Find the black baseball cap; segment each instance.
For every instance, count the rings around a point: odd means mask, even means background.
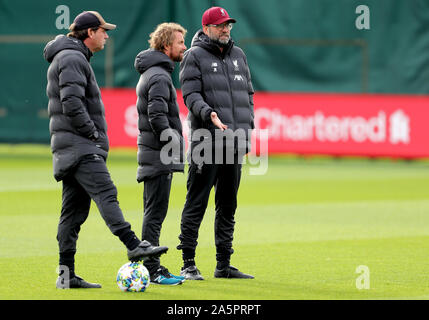
[[[84,30],[90,28],[96,27],[100,27],[107,30],[112,30],[116,28],[116,25],[114,24],[107,23],[99,13],[95,11],[84,11],[76,16],[72,24],[70,25],[69,30],[72,31]]]

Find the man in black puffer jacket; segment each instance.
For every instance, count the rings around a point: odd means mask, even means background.
[[[57,236],[59,247],[59,261],[61,273],[57,280],[56,288],[100,288],[100,285],[86,282],[75,274],[75,263],[76,243],[81,226],[87,218],[90,208],[91,198],[95,202],[103,218],[113,234],[119,237],[128,249],[128,259],[135,261],[158,256],[167,251],[168,247],[154,247],[147,241],[140,241],[132,230],[130,224],[125,221],[117,200],[117,190],[110,177],[106,164],[109,147],[104,110],[99,88],[89,62],[93,53],[102,50],[108,37],[106,31],[115,29],[115,25],[106,23],[99,13],[94,11],[84,11],[76,17],[70,28],[71,32],[66,36],[60,35],[46,45],[43,56],[50,64],[47,74],[47,95],[49,99],[48,111],[50,119],[51,148],[53,155],[54,178],[63,183],[62,198],[62,207]]]
[[[135,62],[135,68],[141,75],[136,90],[138,96],[137,107],[139,118],[138,125],[140,133],[138,137],[138,165],[137,178],[138,182],[144,181],[144,191],[143,195],[144,207],[144,217],[142,229],[142,237],[155,245],[159,245],[159,239],[162,225],[167,213],[173,172],[184,172],[183,155],[184,142],[182,135],[182,128],[176,96],[176,90],[172,83],[171,74],[174,69],[175,63],[181,61],[185,50],[184,38],[186,31],[183,27],[175,23],[161,23],[150,36],[150,49],[140,52],[137,56]],[[144,264],[150,273],[152,283],[174,285],[182,282],[184,278],[170,274],[166,268],[160,264],[159,258],[145,260]]]
[[[192,140],[189,154],[191,160],[188,174],[186,202],[182,213],[180,241],[178,248],[182,250],[184,265],[180,273],[188,279],[202,280],[203,278],[196,266],[194,261],[199,228],[207,206],[211,188],[215,187],[216,214],[215,219],[215,239],[217,264],[214,276],[221,278],[254,278],[230,266],[230,257],[233,252],[232,243],[235,223],[234,217],[237,206],[237,195],[241,174],[242,156],[250,150],[250,133],[254,126],[253,99],[253,89],[246,57],[242,50],[235,46],[229,35],[235,20],[230,17],[224,8],[212,7],[204,12],[202,19],[203,29],[198,31],[193,38],[191,47],[185,54],[180,67],[180,78],[184,100],[189,111],[188,118],[190,122]],[[200,151],[206,154],[201,157]]]

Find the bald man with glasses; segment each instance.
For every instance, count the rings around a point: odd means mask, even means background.
[[[186,51],[180,67],[180,81],[185,104],[189,110],[188,116],[191,138],[196,132],[204,133],[204,140],[192,138],[188,156],[189,163],[186,202],[182,213],[180,243],[177,248],[182,251],[184,265],[180,274],[190,280],[204,280],[195,263],[195,254],[199,229],[206,210],[211,189],[215,187],[215,201],[216,207],[215,226],[216,266],[214,278],[243,278],[252,279],[253,276],[243,273],[229,263],[233,252],[232,245],[235,223],[234,217],[237,206],[237,195],[240,182],[242,158],[250,149],[250,132],[254,128],[253,89],[246,57],[243,51],[235,45],[230,35],[235,19],[230,18],[226,10],[220,7],[212,7],[204,12],[202,19],[202,29],[195,34],[190,49]],[[241,131],[241,135],[236,136],[228,142],[227,132],[235,132]],[[202,157],[194,151],[208,145],[211,152],[204,148]]]

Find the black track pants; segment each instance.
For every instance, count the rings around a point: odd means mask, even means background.
[[[117,199],[117,190],[110,177],[105,161],[101,156],[95,155],[89,155],[84,157],[69,175],[63,179],[62,202],[62,207],[60,219],[58,227],[57,238],[59,246],[60,259],[61,261],[61,254],[68,253],[76,253],[76,244],[81,226],[87,218],[90,210],[91,198],[96,204],[102,217],[112,233],[117,236],[126,244],[133,246],[139,242],[131,228],[130,224],[125,220]]]
[[[169,174],[163,174],[144,181],[144,190],[143,194],[144,210],[144,216],[142,228],[142,238],[159,247],[159,241],[162,224],[167,214],[170,194],[172,179],[172,173]],[[144,264],[151,274],[154,272],[160,267],[160,259],[158,258],[145,259]]]
[[[234,217],[237,206],[237,195],[239,187],[241,175],[241,164],[205,164],[199,169],[197,165],[193,163],[189,167],[187,183],[187,193],[186,202],[182,213],[181,226],[181,233],[179,237],[181,244],[177,247],[185,252],[189,252],[191,256],[184,255],[184,259],[193,258],[197,244],[199,229],[206,210],[210,193],[213,186],[215,187],[215,204],[216,208],[215,223],[214,229],[215,233],[216,257],[217,261],[229,261],[230,257],[233,252],[232,245],[235,222]]]

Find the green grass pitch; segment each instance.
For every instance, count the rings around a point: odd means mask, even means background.
[[[56,270],[58,259],[56,233],[61,203],[61,185],[53,179],[49,148],[44,146],[18,146],[2,145],[0,151],[0,299],[72,299],[97,300],[110,299],[149,300],[153,299],[170,300],[205,299],[216,300],[357,299],[429,299],[429,163],[425,161],[410,162],[386,160],[279,157],[270,157],[267,174],[261,175],[249,175],[250,165],[244,166],[239,194],[239,206],[236,214],[235,251],[231,263],[245,272],[255,275],[255,280],[227,280],[214,278],[215,257],[213,224],[214,210],[213,191],[200,232],[196,261],[206,281],[187,281],[182,285],[173,287],[150,285],[145,293],[122,293],[115,283],[117,269],[127,261],[125,248],[109,231],[94,204],[80,234],[76,264],[77,273],[89,281],[102,283],[103,289],[81,290],[55,290]],[[112,150],[108,162],[112,178],[118,189],[121,208],[138,236],[141,232],[143,185],[136,183],[136,151]],[[162,230],[161,243],[171,248],[161,261],[173,273],[179,273],[181,265],[181,252],[175,249],[178,243],[180,217],[186,194],[186,174],[174,174],[169,211]],[[357,279],[362,275],[355,270],[362,265],[368,268],[368,289],[357,289]]]

